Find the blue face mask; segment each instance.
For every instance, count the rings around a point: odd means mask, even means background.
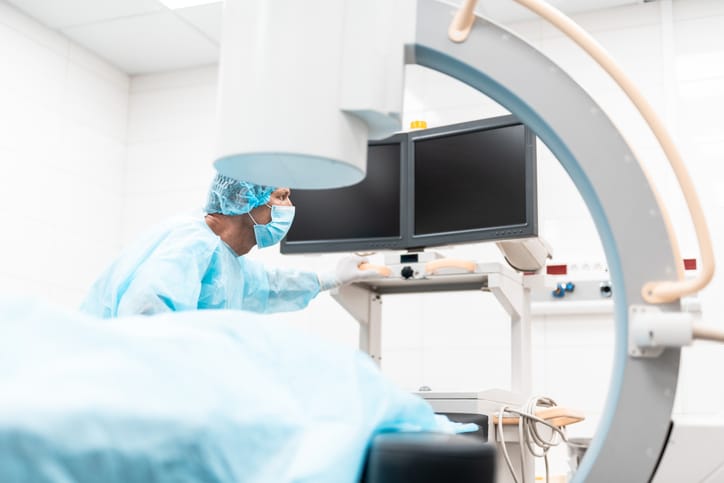
[[[271,208],[271,221],[265,225],[258,224],[249,213],[249,216],[254,223],[254,230],[257,246],[261,248],[269,247],[278,243],[282,240],[287,233],[293,221],[295,210],[295,206],[286,206],[274,205],[269,207]]]

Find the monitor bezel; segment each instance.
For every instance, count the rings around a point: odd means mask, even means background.
[[[407,208],[404,218],[407,250],[420,250],[424,248],[457,244],[496,241],[534,237],[538,235],[537,191],[537,168],[536,137],[532,130],[513,115],[506,115],[471,121],[418,131],[408,132],[408,173],[410,177],[407,184],[406,200],[403,206]],[[429,234],[415,234],[415,202],[415,146],[417,141],[453,136],[459,134],[502,128],[516,125],[523,125],[525,136],[525,192],[527,196],[525,211],[525,223],[512,225],[444,232]]]
[[[382,250],[407,250],[405,226],[405,206],[406,194],[409,190],[408,183],[410,178],[407,171],[409,167],[408,158],[408,149],[409,145],[407,133],[402,132],[380,140],[369,140],[368,146],[396,144],[400,146],[400,154],[399,165],[400,169],[399,218],[399,237],[374,237],[342,239],[315,240],[297,241],[288,241],[285,237],[280,244],[280,253],[285,254],[306,254],[340,252],[370,252]],[[292,189],[290,198],[294,203],[294,189]]]
[[[536,137],[532,130],[512,114],[465,122],[428,129],[402,132],[381,140],[369,140],[368,145],[398,144],[400,148],[400,233],[398,237],[374,237],[347,239],[311,240],[290,242],[285,237],[281,242],[279,251],[283,254],[314,254],[340,252],[372,252],[384,250],[397,251],[418,251],[434,247],[481,242],[500,241],[538,236],[537,167]],[[415,235],[414,230],[415,211],[414,202],[414,178],[415,160],[414,155],[415,141],[455,135],[463,133],[499,128],[521,124],[525,131],[525,162],[526,192],[529,196],[526,201],[526,222],[522,224],[496,227],[454,231],[441,233]],[[294,203],[294,189],[290,198]]]

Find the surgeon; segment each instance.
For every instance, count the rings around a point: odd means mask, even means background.
[[[95,282],[81,307],[84,312],[105,318],[133,315],[151,315],[165,312],[204,309],[237,309],[262,313],[290,311],[304,308],[319,292],[378,275],[375,270],[361,270],[358,265],[367,259],[352,255],[341,259],[334,271],[321,273],[284,269],[269,269],[245,257],[253,246],[265,248],[279,243],[291,226],[295,211],[288,188],[274,188],[240,181],[217,173],[210,188],[204,216],[173,218],[128,248]]]

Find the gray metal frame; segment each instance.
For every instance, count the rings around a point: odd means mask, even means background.
[[[574,482],[646,482],[652,478],[665,443],[675,395],[680,355],[680,349],[667,349],[657,358],[633,358],[628,355],[628,305],[644,305],[640,288],[649,280],[673,280],[676,276],[676,262],[659,206],[635,155],[611,121],[589,95],[553,62],[516,35],[479,17],[467,41],[456,45],[447,36],[449,24],[458,7],[433,0],[418,0],[415,42],[407,48],[407,62],[427,67],[452,76],[494,99],[526,123],[557,157],[577,187],[590,210],[603,244],[615,292],[616,341],[613,372],[604,412],[597,432],[575,476]],[[680,308],[678,303],[661,306],[662,310],[675,311]]]

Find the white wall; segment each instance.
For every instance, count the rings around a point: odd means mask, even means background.
[[[214,131],[216,80],[216,66],[175,73],[135,77],[131,80],[128,102],[128,155],[125,167],[124,200],[122,239],[125,244],[142,230],[150,227],[163,218],[181,212],[202,211],[206,198],[206,191],[214,172],[212,166]]]
[[[4,2],[0,2],[0,107],[0,219],[3,225],[0,241],[0,290],[32,292],[67,306],[77,306],[90,283],[120,246],[121,183],[125,153],[128,77],[77,46],[26,17]]]
[[[28,289],[70,306],[75,305],[90,282],[126,242],[162,218],[178,212],[200,209],[204,204],[214,150],[216,66],[131,79],[64,39],[0,3],[0,50],[4,68],[0,77],[0,153],[0,215],[5,223],[1,244],[0,289]],[[719,259],[724,254],[717,241],[724,237],[724,226],[718,213],[724,205],[723,185],[724,123],[718,116],[724,107],[724,3],[714,0],[663,1],[575,16],[624,66],[671,128],[689,165],[707,214]],[[502,310],[490,296],[478,294],[399,295],[384,299],[383,369],[404,388],[471,389],[506,386],[510,378],[508,322]],[[577,431],[593,431],[606,393],[611,360],[612,323],[607,316],[547,316],[537,316],[534,329],[535,390],[566,404],[584,409],[593,417]],[[539,21],[512,26],[572,74],[607,110],[639,153],[664,193],[680,237],[683,257],[697,257],[697,246],[680,197],[660,151],[621,93],[564,38]],[[601,276],[588,268],[606,263],[592,222],[574,186],[544,146],[539,146],[540,230],[554,247],[555,262],[574,264],[580,269],[572,277]],[[468,88],[438,74],[408,68],[404,121],[423,118],[432,126],[504,113],[503,109]],[[722,347],[702,344],[685,351],[676,411],[692,414],[719,413],[724,406],[724,390],[703,376],[724,362]],[[282,316],[351,347],[356,345],[356,323],[325,293],[304,312]],[[336,255],[281,257],[275,247],[249,254],[268,263],[321,270],[333,268]],[[715,323],[722,310],[720,277],[701,296],[706,320]],[[470,258],[501,260],[495,248],[488,245],[469,245],[445,253]]]

